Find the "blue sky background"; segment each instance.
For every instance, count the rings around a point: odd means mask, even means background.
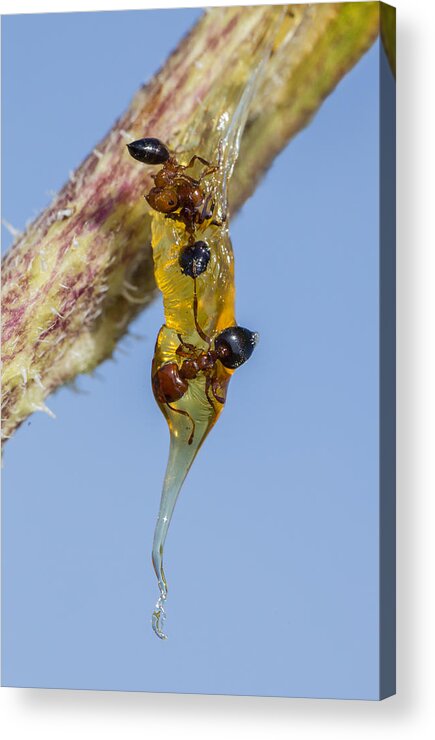
[[[3,685],[22,686],[361,698],[376,698],[378,694],[378,226],[378,47],[377,43],[326,101],[312,123],[280,155],[260,187],[231,226],[236,258],[238,322],[259,331],[262,339],[251,361],[233,376],[226,410],[198,457],[182,491],[168,537],[165,562],[170,589],[166,643],[152,634],[150,616],[157,594],[150,553],[168,447],[168,434],[149,387],[149,370],[156,333],[163,319],[159,300],[138,319],[132,329],[140,338],[128,338],[94,376],[79,378],[80,394],[64,388],[47,401],[58,417],[55,421],[42,414],[32,416],[5,447],[3,476]],[[182,10],[3,17],[3,217],[20,229],[37,214],[128,103],[138,85],[150,77],[200,14],[198,10]],[[3,248],[12,241],[3,228]]]

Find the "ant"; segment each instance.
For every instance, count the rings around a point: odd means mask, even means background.
[[[189,446],[193,441],[195,430],[195,421],[187,411],[175,408],[172,404],[182,398],[189,388],[189,380],[196,379],[201,372],[205,375],[205,391],[207,399],[214,412],[216,412],[213,400],[209,394],[210,388],[217,402],[223,405],[226,398],[220,395],[220,385],[217,374],[217,362],[220,361],[225,368],[236,369],[250,357],[258,340],[258,335],[243,327],[237,326],[231,326],[220,332],[214,341],[214,348],[210,349],[212,339],[208,338],[209,349],[205,350],[200,349],[191,344],[185,342],[179,333],[180,344],[176,351],[178,357],[185,358],[180,366],[175,362],[165,363],[153,373],[152,380],[153,391],[156,399],[160,404],[165,404],[173,411],[189,418],[192,428],[188,441]]]
[[[162,169],[152,176],[155,184],[145,198],[152,208],[170,218],[183,223],[193,244],[195,227],[211,219],[213,215],[214,205],[211,193],[207,193],[201,185],[203,179],[218,170],[219,166],[214,166],[205,159],[197,155],[193,155],[187,165],[181,165],[163,142],[156,138],[148,137],[133,142],[127,145],[128,151],[133,158],[145,164],[152,165],[163,165]],[[198,179],[188,176],[185,171],[193,166],[197,160],[207,168]],[[222,225],[217,222],[211,222],[215,225]]]
[[[192,428],[187,444],[192,444],[195,431],[195,421],[187,411],[174,408],[171,404],[181,399],[187,391],[189,386],[188,381],[197,378],[201,371],[205,377],[205,391],[207,399],[215,414],[216,412],[213,400],[209,395],[210,389],[217,403],[224,404],[226,398],[220,395],[220,383],[218,377],[218,360],[226,369],[235,369],[249,359],[258,340],[258,334],[240,326],[231,326],[220,332],[214,341],[214,348],[211,349],[212,340],[206,335],[198,324],[197,309],[196,278],[206,270],[210,257],[210,251],[207,243],[199,241],[185,247],[180,254],[179,261],[183,273],[194,280],[194,311],[195,325],[199,335],[208,344],[208,349],[204,350],[185,342],[179,333],[178,337],[180,342],[175,354],[183,359],[181,366],[176,362],[166,363],[152,373],[152,383],[154,395],[159,403],[165,404],[173,411],[189,418]]]

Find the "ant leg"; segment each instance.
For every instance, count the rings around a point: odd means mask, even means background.
[[[219,166],[215,165],[216,166],[212,166],[201,175],[201,180],[218,171],[219,170]]]
[[[197,351],[197,348],[193,345],[184,341],[181,334],[177,332],[177,336],[180,342],[180,346],[177,348],[176,353],[177,355],[182,356],[190,357],[192,353]],[[183,348],[186,348],[187,351],[184,351]]]
[[[212,391],[214,396],[217,401],[223,405],[225,404],[226,398],[219,395],[218,394],[217,390],[218,386],[217,379],[215,376],[212,381]],[[226,393],[226,384],[224,392]]]
[[[218,227],[222,227],[226,223],[228,215],[226,210],[225,210],[221,217],[221,220],[219,221],[215,220],[211,221],[211,225],[214,225]]]
[[[183,169],[187,169],[193,166],[195,161],[196,160],[200,161],[203,165],[209,167],[205,172],[200,175],[200,181],[206,177],[212,174],[220,169],[220,165],[213,165],[208,161],[198,155],[194,155],[191,159],[188,164],[183,167]],[[189,177],[185,175],[182,175],[182,177]],[[199,184],[199,181],[196,183]]]
[[[183,172],[181,172],[175,177],[175,181],[181,181],[185,183],[190,184],[197,186],[200,185],[200,180],[191,177]]]
[[[176,349],[176,355],[180,357],[184,357],[187,358],[191,357],[191,351],[187,345],[180,346]],[[184,347],[182,346],[186,347],[186,350],[182,348]]]
[[[191,159],[188,164],[183,167],[185,169],[191,168],[196,160],[200,161],[203,164],[209,167],[211,166],[211,163],[203,158],[197,155],[193,155]]]
[[[209,395],[209,391],[211,384],[211,378],[207,375],[206,374],[205,381],[205,393],[207,400],[213,411],[216,415],[216,410],[213,402]]]
[[[217,388],[218,386],[216,377],[212,377],[207,375],[206,378],[205,391],[207,399],[209,403],[217,416],[217,412],[212,399],[209,394],[210,388],[211,388],[213,395],[217,402],[223,405],[225,404],[226,398],[218,395]]]
[[[192,444],[195,432],[195,422],[191,416],[187,411],[181,409],[177,409],[167,402],[166,404],[170,410],[171,409],[174,412],[181,414],[187,417],[190,421],[192,425],[192,430],[189,437],[188,442],[189,446],[190,445]]]
[[[223,216],[221,221],[219,221],[215,220],[211,221],[211,225],[218,226],[216,227],[221,227],[226,223],[227,219],[227,215],[226,212]]]
[[[209,194],[206,198],[204,202],[203,208],[199,216],[199,223],[202,223],[212,217],[215,204],[214,203],[212,194]]]
[[[198,322],[198,300],[197,293],[196,278],[193,278],[194,286],[193,308],[194,318],[195,327],[197,332],[202,339],[210,346],[211,340],[203,331],[200,326]]]

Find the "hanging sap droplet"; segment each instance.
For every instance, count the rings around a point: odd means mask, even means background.
[[[219,100],[204,101],[202,120],[197,115],[184,141],[177,142],[186,151],[190,142],[198,138],[200,154],[192,156],[186,167],[199,167],[195,179],[191,181],[174,156],[169,154],[155,179],[154,196],[147,202],[153,207],[152,242],[156,282],[163,295],[165,322],[158,335],[152,369],[152,385],[156,400],[167,421],[170,432],[170,449],[153,544],[152,559],[158,583],[159,595],[152,616],[152,628],[159,639],[166,639],[164,628],[168,588],[163,566],[164,546],[178,495],[197,453],[222,411],[229,381],[234,370],[250,357],[258,338],[255,333],[236,325],[234,309],[235,298],[233,252],[228,229],[227,187],[239,152],[241,134],[245,124],[250,104],[285,12],[279,7],[272,16],[273,20],[266,33],[260,31],[254,59],[247,63],[243,55],[234,60],[238,71],[223,90]],[[166,184],[177,207],[166,208],[154,199],[156,189],[166,199]],[[157,145],[152,139],[153,152]]]

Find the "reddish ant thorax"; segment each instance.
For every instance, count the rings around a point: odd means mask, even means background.
[[[186,229],[190,234],[194,233],[196,226],[200,226],[206,221],[212,218],[213,212],[211,201],[211,194],[201,181],[215,170],[207,161],[195,155],[187,165],[180,165],[174,156],[170,156],[159,171],[153,177],[155,186],[147,193],[145,197],[149,205],[155,210],[162,213],[166,216],[184,224]],[[200,160],[202,165],[208,169],[196,179],[186,174],[186,170],[194,165],[195,160]]]

